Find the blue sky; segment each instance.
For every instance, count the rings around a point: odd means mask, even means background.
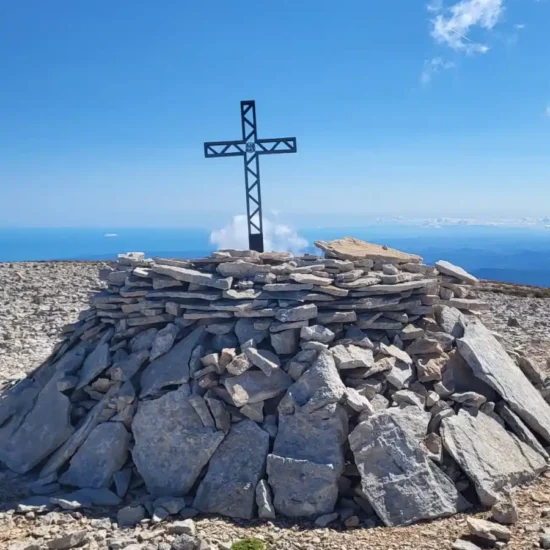
[[[262,158],[264,211],[278,210],[297,224],[310,218],[323,225],[377,215],[426,216],[539,216],[550,215],[550,73],[548,69],[550,0],[446,0],[439,2],[400,0],[381,2],[346,0],[210,1],[180,0],[116,2],[109,0],[78,2],[67,0],[0,1],[0,193],[0,226],[159,226],[214,225],[227,216],[244,212],[242,159],[203,159],[202,141],[240,138],[239,100],[256,99],[260,137],[297,136],[299,154]]]

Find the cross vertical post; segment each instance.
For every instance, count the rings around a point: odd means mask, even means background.
[[[241,101],[241,116],[242,140],[232,141],[208,142],[204,143],[205,158],[228,156],[243,156],[244,160],[245,183],[247,207],[247,220],[250,250],[254,250],[260,252],[264,252],[263,225],[260,174],[259,155],[268,154],[293,153],[297,152],[296,138],[257,139],[257,130],[255,100]]]

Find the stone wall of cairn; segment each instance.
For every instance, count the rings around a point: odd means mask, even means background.
[[[67,327],[51,358],[30,377],[17,385],[0,399],[0,461],[17,473],[37,473],[32,489],[54,503],[77,500],[85,506],[125,503],[128,516],[140,519],[145,509],[157,519],[173,514],[215,513],[237,518],[316,517],[319,525],[338,520],[349,526],[400,525],[454,514],[477,502],[490,507],[507,499],[512,486],[530,481],[547,468],[545,445],[550,439],[550,408],[490,332],[471,314],[485,307],[475,296],[475,278],[447,261],[425,266],[420,257],[350,239],[318,244],[326,257],[227,250],[196,260],[147,259],[140,253],[122,254],[102,275],[109,287],[91,298],[91,307],[80,314],[80,321]]]

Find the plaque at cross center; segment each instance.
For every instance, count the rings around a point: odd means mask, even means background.
[[[241,101],[241,118],[242,140],[208,142],[204,143],[205,158],[240,156],[244,157],[244,164],[247,210],[247,220],[250,249],[260,252],[264,251],[262,207],[260,176],[259,155],[290,153],[297,153],[296,138],[292,137],[258,139],[257,132],[255,101]]]

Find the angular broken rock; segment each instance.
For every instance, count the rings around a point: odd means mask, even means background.
[[[96,488],[109,487],[116,472],[121,469],[126,461],[130,439],[130,435],[122,424],[118,422],[106,422],[95,427],[71,460],[69,468],[60,478],[61,483],[82,488]]]
[[[198,487],[193,506],[202,512],[219,514],[235,518],[252,519],[254,515],[256,496],[256,487],[264,474],[266,459],[269,448],[269,434],[261,429],[256,423],[250,420],[243,420],[233,426],[224,440],[211,458],[206,475]]]
[[[248,347],[243,351],[253,365],[257,367],[267,376],[271,376],[272,372],[280,368],[280,359],[276,354],[267,350],[259,350],[252,347]]]
[[[324,343],[328,343],[335,339],[335,334],[330,329],[319,324],[319,325],[306,326],[300,329],[300,337],[305,340],[310,341],[315,341]],[[320,319],[318,315],[317,320]]]
[[[235,406],[240,407],[249,403],[256,403],[276,396],[287,390],[293,382],[286,372],[280,369],[276,369],[268,378],[263,372],[250,370],[243,373],[238,376],[225,378],[224,384],[234,402]]]
[[[298,347],[299,335],[298,330],[294,329],[292,329],[270,334],[271,343],[276,353],[280,355],[289,355],[295,353]]]
[[[141,376],[141,398],[153,394],[166,386],[188,382],[190,373],[189,366],[191,355],[196,346],[200,344],[204,336],[204,327],[198,327],[186,337],[177,344],[167,353],[151,362],[144,371]]]
[[[87,385],[110,365],[110,360],[109,343],[99,343],[92,353],[85,360],[81,370],[78,384],[75,389],[81,388]]]
[[[269,478],[269,482],[274,494],[273,503],[278,513],[291,518],[300,517],[309,517],[331,513],[338,497],[338,482],[341,472],[329,464],[317,464],[307,460],[298,460],[271,454],[267,458],[267,471]]]
[[[351,344],[347,345],[340,345],[334,346],[331,350],[338,370],[354,369],[359,368],[370,368],[374,366],[374,359],[372,350],[362,348]]]
[[[386,526],[403,526],[417,521],[449,516],[462,510],[466,504],[455,488],[454,483],[429,459],[416,440],[386,411],[372,416],[366,421],[358,425],[348,438],[361,476],[361,488],[377,514]]]
[[[231,287],[232,281],[231,277],[225,278],[221,278],[209,273],[204,273],[196,270],[173,266],[163,265],[153,265],[153,271],[160,274],[169,276],[177,280],[215,288],[223,290],[227,290]]]
[[[224,432],[205,426],[189,400],[183,385],[179,390],[170,392],[157,399],[149,401],[140,401],[137,412],[132,423],[132,430],[135,440],[135,446],[132,452],[134,462],[150,493],[161,496],[175,496],[186,495],[194,484],[202,469],[208,462],[224,437]]]
[[[316,317],[318,312],[316,304],[304,304],[306,305],[298,306],[293,308],[283,309],[279,309],[276,315],[277,320],[281,322],[294,322],[298,321],[311,319]]]
[[[547,468],[545,459],[533,449],[513,436],[491,417],[480,411],[474,415],[464,409],[457,414],[442,420],[441,433],[444,446],[474,484],[480,500],[485,506],[493,506],[498,500],[500,495],[514,486],[531,481]]]
[[[153,342],[149,360],[152,361],[169,351],[172,347],[179,332],[179,326],[169,323],[162,329],[158,331]]]
[[[31,410],[22,420],[16,415],[0,428],[0,461],[5,463],[10,469],[18,473],[26,473],[66,441],[74,431],[70,421],[70,403],[69,398],[57,390],[57,383],[54,377],[39,394]]]
[[[273,501],[270,487],[265,479],[262,479],[256,487],[256,504],[258,508],[258,517],[264,519],[276,519],[276,513],[273,505]]]
[[[494,389],[510,406],[513,411],[534,431],[550,443],[550,407],[539,392],[535,389],[489,330],[479,322],[471,322],[466,326],[463,338],[456,341],[460,353],[472,369],[474,375]]]

